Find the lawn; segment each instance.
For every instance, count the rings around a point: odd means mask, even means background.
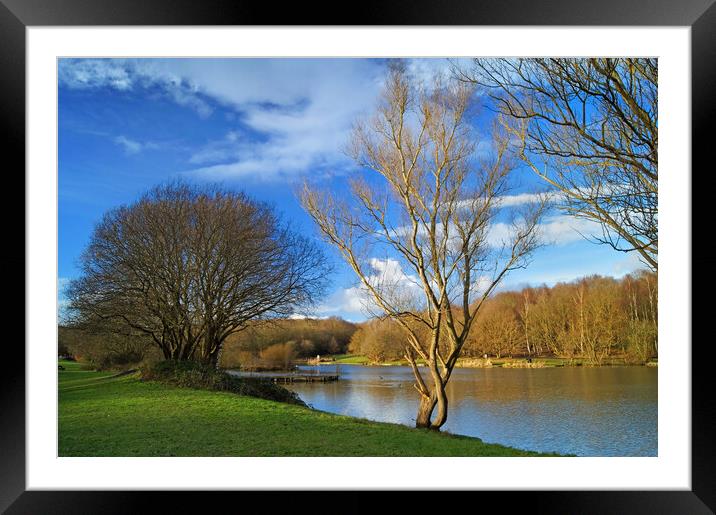
[[[336,364],[365,364],[369,363],[368,358],[364,356],[348,354],[339,354],[331,356]]]
[[[388,366],[409,366],[409,363],[404,359],[392,360],[384,361],[378,364],[372,363],[368,357],[360,355],[346,354],[338,354],[330,356],[334,361],[329,363],[344,364],[358,364],[365,365]],[[418,365],[424,365],[424,361],[421,359],[417,360]]]
[[[140,381],[136,375],[115,376],[106,372],[83,371],[77,363],[61,362],[65,369],[59,371],[59,456],[536,456],[540,454],[487,443],[475,438],[452,435],[325,413],[298,406],[228,393],[173,387],[158,383]]]

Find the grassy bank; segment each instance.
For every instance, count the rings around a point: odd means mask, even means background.
[[[329,356],[329,358],[332,358],[334,363],[339,364],[369,364],[370,360],[364,356],[348,354],[339,354],[337,355]]]
[[[405,359],[389,360],[378,362],[373,362],[366,356],[350,354],[339,354],[326,357],[326,364],[356,364],[372,366],[409,366],[408,362]],[[420,366],[424,364],[424,360],[418,358],[417,362]]]
[[[205,391],[140,381],[136,375],[115,376],[107,372],[83,371],[77,363],[63,362],[64,370],[59,370],[59,456],[536,456],[540,454],[482,442],[478,439],[415,429],[399,425],[380,423],[320,412],[299,406],[242,396],[227,392]]]

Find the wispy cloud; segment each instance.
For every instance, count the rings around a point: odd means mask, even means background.
[[[563,245],[602,234],[600,225],[592,221],[564,214],[556,214],[544,218],[542,222],[537,226],[537,233],[543,243],[553,245]],[[491,225],[487,240],[494,248],[513,241],[515,228],[510,223],[499,222]]]
[[[511,207],[529,204],[538,202],[546,196],[549,200],[554,199],[554,195],[551,195],[543,193],[519,193],[521,194],[507,195],[503,195],[498,198],[497,203],[500,207]]]
[[[212,141],[192,154],[187,164],[196,166],[185,171],[192,176],[214,180],[241,178],[275,179],[289,175],[340,169],[349,163],[341,151],[355,118],[371,111],[383,79],[384,66],[379,60],[351,59],[92,59],[87,60],[63,59],[60,63],[60,84],[73,89],[108,88],[123,92],[144,89],[159,93],[178,104],[193,109],[201,116],[210,116],[219,106],[236,114],[237,123],[257,136],[250,141]],[[126,146],[127,153],[136,152],[136,147]]]
[[[390,258],[371,258],[368,262],[371,273],[367,275],[368,282],[379,290],[388,301],[397,307],[401,304],[406,307],[410,304],[420,303],[422,289],[418,282],[418,276],[409,274],[405,271],[398,260]],[[377,304],[366,287],[362,285],[337,289],[324,303],[316,308],[316,314],[327,315],[342,313],[360,316],[370,316],[382,313],[382,309]]]
[[[188,171],[195,176],[213,179],[250,178],[270,179],[327,170],[338,171],[349,163],[341,149],[347,141],[351,126],[356,118],[370,110],[377,95],[381,70],[375,63],[359,60],[334,61],[331,66],[316,60],[293,63],[283,62],[280,66],[268,64],[254,71],[249,81],[241,85],[243,95],[237,92],[230,95],[218,87],[214,89],[216,96],[240,112],[241,124],[263,137],[261,142],[236,142],[231,145],[224,141],[212,142],[194,156],[192,162],[198,164],[204,161],[207,165]],[[287,91],[283,84],[286,80],[285,74],[292,77],[291,92]]]
[[[190,164],[203,165],[227,161],[237,158],[242,150],[242,147],[246,148],[246,142],[241,141],[241,137],[237,131],[229,131],[222,139],[209,142],[193,152],[189,159]]]
[[[169,64],[172,60],[134,59],[61,59],[58,68],[58,78],[60,85],[72,89],[90,89],[107,88],[125,92],[142,89],[154,88],[161,92],[164,96],[180,105],[191,108],[202,117],[208,117],[214,109],[203,96],[197,83],[179,73],[175,72]]]
[[[58,68],[58,77],[61,84],[73,89],[89,89],[106,87],[122,91],[131,90],[137,80],[135,67],[131,61],[119,59],[61,59]]]
[[[159,149],[159,144],[152,142],[140,142],[129,138],[123,135],[113,137],[112,141],[116,144],[123,148],[125,155],[135,155],[146,149]]]
[[[142,144],[136,141],[130,139],[124,136],[118,136],[113,139],[113,142],[122,147],[127,155],[131,155],[139,153],[142,149]]]
[[[451,76],[451,66],[456,65],[467,66],[471,63],[471,59],[464,58],[440,59],[409,58],[405,60],[407,73],[418,81],[422,83],[423,87],[428,89],[434,84],[441,80],[445,81]]]

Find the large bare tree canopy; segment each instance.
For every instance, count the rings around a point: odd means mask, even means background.
[[[68,290],[72,310],[78,322],[88,324],[111,320],[148,335],[168,359],[193,359],[216,365],[224,342],[228,335],[244,328],[249,321],[264,317],[288,315],[299,307],[310,303],[323,291],[327,269],[323,254],[313,242],[291,232],[268,206],[254,201],[243,194],[212,187],[194,187],[180,182],[154,188],[134,203],[109,211],[95,228],[89,244],[81,258],[81,277],[72,282]]]
[[[448,402],[445,388],[481,305],[510,270],[526,265],[526,258],[537,245],[536,227],[545,205],[541,201],[508,218],[500,201],[508,187],[514,160],[510,158],[507,135],[495,133],[490,156],[479,158],[475,151],[478,145],[466,115],[473,97],[473,87],[456,81],[418,86],[399,68],[393,68],[387,79],[384,93],[374,118],[356,124],[348,151],[368,176],[351,181],[351,194],[343,197],[305,185],[301,197],[303,206],[314,219],[327,241],[334,245],[354,271],[377,313],[394,319],[407,336],[406,358],[412,367],[421,401],[415,425],[439,429],[447,420]],[[499,243],[491,237],[491,229],[498,219],[511,228]],[[421,359],[427,366],[424,373],[417,364]],[[387,259],[376,259],[377,252]]]
[[[498,110],[513,122],[509,127],[520,143],[522,156],[535,173],[554,187],[562,196],[566,210],[573,215],[599,223],[603,234],[596,239],[621,251],[639,253],[642,261],[655,271],[658,266],[658,64],[656,58],[544,58],[498,59],[476,58],[471,69],[455,69],[460,78],[486,87]]]

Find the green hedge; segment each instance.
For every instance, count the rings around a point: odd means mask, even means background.
[[[190,361],[180,361],[169,360],[157,362],[147,366],[141,370],[141,379],[147,381],[155,381],[181,387],[219,391],[227,391],[242,395],[251,396],[274,401],[306,406],[296,393],[288,390],[266,379],[250,378],[241,378],[216,370],[212,367]]]

